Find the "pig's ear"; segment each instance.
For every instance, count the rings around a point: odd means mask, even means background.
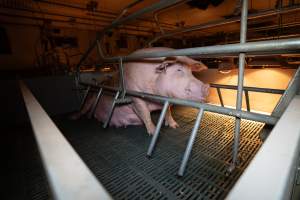
[[[163,62],[156,68],[156,73],[159,73],[166,72],[167,67],[171,66],[172,65],[177,62],[176,58],[174,57],[168,57],[166,58],[165,58]]]
[[[200,61],[201,62],[190,65],[189,66],[193,72],[200,72],[208,69],[208,67]]]

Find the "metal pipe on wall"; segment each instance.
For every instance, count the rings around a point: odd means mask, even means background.
[[[212,28],[217,26],[226,25],[234,23],[240,22],[240,17],[236,17],[234,18],[233,18],[225,20],[221,20],[210,22],[203,24],[187,27],[173,31],[165,33],[166,34],[159,35],[154,38],[150,41],[148,42],[149,44],[150,45],[160,39],[173,36],[177,34],[189,32],[193,31],[206,29],[208,28]],[[300,11],[300,7],[289,7],[291,8],[287,8],[279,10],[272,10],[264,11],[254,14],[250,14],[248,17],[249,21],[251,19],[254,19],[266,17],[281,14],[287,14],[287,13]]]
[[[61,2],[45,0],[39,0],[39,3],[43,3],[47,4],[60,6],[63,7],[71,8],[81,10],[87,11],[86,7],[83,7],[79,5],[72,4]],[[110,21],[116,18],[117,14],[117,13],[112,12],[105,10],[95,10],[94,13],[96,13],[96,16],[108,18],[112,19]],[[140,19],[140,18],[136,20],[147,22],[156,23],[153,21],[145,19]],[[171,24],[163,22],[161,24],[168,26],[176,27],[175,26],[174,24]]]

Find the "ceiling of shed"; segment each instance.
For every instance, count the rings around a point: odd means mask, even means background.
[[[12,23],[38,25],[42,25],[46,23],[50,23],[55,27],[60,27],[98,31],[109,25],[123,10],[127,6],[135,2],[134,6],[130,7],[124,16],[127,16],[141,9],[160,1],[157,0],[66,0],[62,1],[56,0],[13,0],[9,1],[0,1],[0,14],[2,23]],[[148,13],[141,17],[117,28],[117,32],[125,34],[146,36],[151,39],[156,35],[160,35],[161,31],[154,19],[155,15],[161,27],[163,32],[169,32],[183,28],[220,21],[233,18],[239,18],[239,4],[240,0],[193,0],[193,4],[208,2],[207,9],[202,9],[186,4],[192,0],[183,0],[181,2],[169,7],[153,13]],[[300,14],[299,9],[294,12],[266,17],[253,20],[248,20],[248,39],[255,39],[270,37],[290,37],[298,36],[300,29]],[[205,38],[206,44],[202,45],[235,42],[239,36],[239,23],[232,23],[224,25],[212,27],[173,36],[171,38],[195,40],[199,41]],[[300,0],[268,0],[264,1],[258,0],[249,0],[249,15],[271,10],[280,9],[280,3],[283,10],[290,7],[300,7]],[[215,6],[210,2],[219,2],[219,5]]]

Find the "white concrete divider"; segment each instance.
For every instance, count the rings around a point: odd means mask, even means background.
[[[54,199],[69,200],[105,200],[112,199],[111,197],[101,184],[92,173],[58,129],[50,118],[40,105],[26,85],[20,80],[20,86],[27,111],[29,116],[33,131],[39,150],[52,194]]]

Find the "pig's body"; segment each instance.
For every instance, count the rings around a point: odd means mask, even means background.
[[[124,63],[124,72],[125,86],[127,90],[131,90],[141,92],[159,95],[184,99],[188,99],[203,102],[208,94],[208,85],[201,82],[192,75],[191,70],[201,71],[208,68],[202,63],[184,56],[180,56],[170,59],[161,58],[147,59],[140,62],[134,62]],[[109,125],[118,127],[123,126],[145,124],[146,127],[149,134],[153,134],[155,130],[155,126],[151,119],[150,112],[162,108],[162,104],[155,103],[138,98],[132,97],[133,103],[128,105],[116,106]],[[94,116],[96,118],[100,121],[105,122],[108,116],[112,101],[112,97],[107,96],[103,96],[97,106]],[[94,95],[88,98],[83,109],[73,117],[77,118],[88,111],[95,99]],[[173,128],[179,127],[178,125],[172,117],[170,107],[166,113],[165,124]],[[158,47],[160,48],[151,48],[139,50],[133,53],[134,54],[157,51],[170,50],[169,48]]]

